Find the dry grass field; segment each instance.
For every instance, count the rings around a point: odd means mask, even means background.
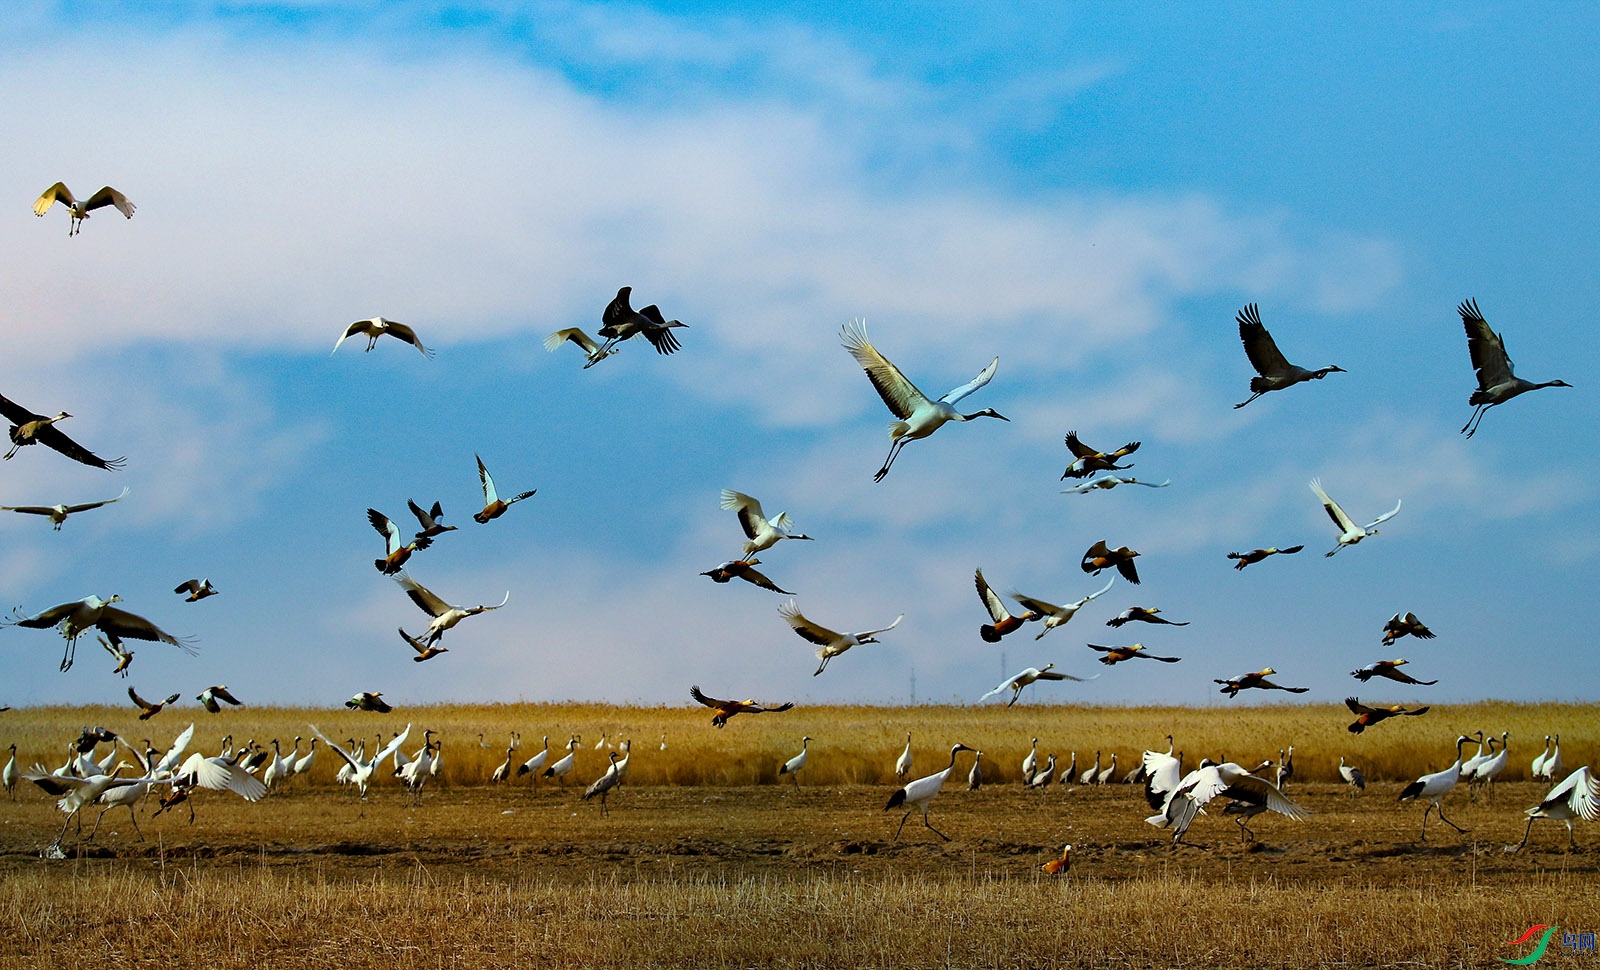
[[[390,778],[378,783],[366,805],[330,782],[335,764],[319,752],[316,772],[253,805],[221,792],[196,796],[197,818],[140,815],[141,842],[119,808],[91,844],[67,833],[65,861],[39,857],[61,823],[51,801],[26,784],[0,811],[0,965],[41,969],[89,959],[123,966],[290,967],[931,967],[1494,966],[1529,949],[1504,945],[1536,922],[1588,933],[1600,928],[1600,830],[1580,822],[1575,853],[1560,823],[1541,822],[1523,854],[1505,853],[1547,786],[1516,779],[1475,800],[1458,790],[1445,806],[1467,835],[1431,823],[1427,843],[1417,842],[1422,806],[1394,802],[1405,779],[1448,764],[1457,730],[1512,731],[1513,777],[1522,779],[1544,733],[1560,731],[1569,768],[1593,759],[1595,707],[1492,705],[1446,708],[1350,737],[1343,707],[1303,706],[1228,709],[1014,708],[822,708],[735,719],[718,732],[704,710],[586,706],[430,707],[381,716],[249,708],[202,720],[196,743],[213,752],[221,736],[291,739],[313,720],[331,736],[427,727],[443,732],[446,772],[414,807]],[[1189,834],[1210,849],[1169,848],[1135,786],[1022,788],[1017,765],[1035,735],[1043,752],[1120,753],[1122,768],[1171,731],[1191,764],[1205,754],[1250,763],[1297,746],[1291,795],[1316,813],[1302,823],[1267,815],[1253,821],[1259,842],[1244,844],[1232,819],[1217,812],[1199,819]],[[635,740],[634,764],[608,815],[560,788],[486,784],[512,729],[523,732],[519,761],[538,749],[538,736],[584,735],[577,775],[589,781],[605,762],[591,746],[602,734]],[[186,710],[141,725],[124,709],[29,710],[0,714],[0,744],[17,743],[22,757],[60,764],[67,739],[89,722],[162,743],[189,723]],[[898,844],[891,842],[900,813],[883,811],[906,730],[913,732],[917,776],[944,766],[954,740],[983,748],[990,785],[967,792],[968,754],[932,811],[945,843],[912,819]],[[1341,753],[1375,776],[1365,795],[1351,799],[1332,773]],[[815,739],[798,786],[774,775],[805,733]],[[1077,847],[1071,873],[1052,879],[1036,868],[1069,841]],[[1551,949],[1544,963],[1600,958]]]

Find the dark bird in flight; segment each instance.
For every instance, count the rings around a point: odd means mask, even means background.
[[[1133,441],[1110,453],[1101,452],[1082,443],[1077,436],[1075,431],[1069,431],[1065,437],[1065,444],[1076,458],[1061,475],[1062,480],[1069,478],[1078,479],[1088,477],[1098,472],[1124,470],[1132,467],[1132,463],[1125,465],[1116,465],[1117,461],[1137,450],[1142,442]]]
[[[1145,648],[1141,643],[1124,646],[1106,646],[1091,644],[1086,644],[1089,648],[1106,654],[1098,660],[1107,665],[1114,665],[1120,662],[1136,658],[1149,659],[1167,663],[1179,662],[1181,658],[1156,656],[1143,652]]]
[[[711,721],[714,727],[722,728],[730,717],[743,713],[755,714],[784,712],[793,708],[793,702],[788,702],[775,706],[764,705],[753,700],[736,701],[716,699],[703,694],[697,686],[692,686],[690,692],[692,698],[699,703],[716,711]]]
[[[131,685],[128,689],[128,694],[133,703],[143,710],[137,717],[141,720],[147,720],[159,713],[164,707],[177,701],[180,695],[176,692],[162,701],[153,703],[140,697]]]
[[[1281,690],[1294,693],[1306,693],[1310,688],[1300,687],[1283,687],[1267,680],[1266,676],[1277,673],[1273,668],[1268,667],[1258,672],[1243,674],[1226,680],[1214,679],[1215,683],[1224,685],[1220,692],[1233,697],[1241,690],[1254,688],[1268,690]]]
[[[176,594],[187,594],[185,602],[194,602],[218,594],[218,590],[213,586],[208,579],[190,579],[180,584],[172,590]]]
[[[236,699],[225,685],[214,685],[203,690],[196,698],[209,713],[216,714],[222,710],[219,702],[234,706],[242,706],[242,702]]]
[[[1424,681],[1414,678],[1398,669],[1400,666],[1409,663],[1406,659],[1380,660],[1352,672],[1352,676],[1364,683],[1374,676],[1380,676],[1400,683],[1430,686],[1436,684],[1437,680]]]
[[[979,597],[990,617],[991,622],[980,626],[980,636],[985,642],[994,643],[1000,642],[1004,636],[1020,628],[1028,621],[1038,619],[1040,614],[1028,609],[1020,615],[1011,614],[998,594],[994,592],[985,579],[980,568],[975,571],[975,584]]]
[[[1129,622],[1137,621],[1161,625],[1189,625],[1190,621],[1171,621],[1159,616],[1160,609],[1133,606],[1107,621],[1106,626],[1120,627]]]
[[[1403,618],[1398,612],[1386,623],[1383,639],[1383,645],[1391,645],[1398,639],[1408,634],[1421,639],[1435,639],[1435,634],[1428,628],[1411,612],[1407,612]]]
[[[1411,711],[1397,704],[1385,707],[1373,707],[1362,704],[1357,697],[1350,697],[1345,700],[1346,705],[1357,717],[1356,721],[1348,726],[1348,732],[1357,734],[1361,733],[1367,728],[1391,717],[1400,716],[1420,716],[1427,713],[1430,709],[1428,705]]]
[[[675,320],[667,321],[654,303],[636,312],[631,306],[631,286],[622,286],[603,312],[601,328],[597,335],[607,338],[607,342],[596,350],[590,351],[585,348],[589,356],[585,369],[612,353],[616,344],[642,333],[660,355],[669,355],[682,348],[672,328],[687,328],[687,324]]]
[[[1331,372],[1346,372],[1342,368],[1332,365],[1315,370],[1308,370],[1288,362],[1261,321],[1256,303],[1246,305],[1236,316],[1240,337],[1250,363],[1259,375],[1250,380],[1252,396],[1234,407],[1241,408],[1268,392],[1282,389],[1312,379],[1321,379]]]
[[[1136,585],[1140,583],[1133,560],[1139,553],[1124,546],[1113,550],[1109,548],[1104,540],[1099,540],[1082,556],[1081,567],[1086,574],[1097,575],[1103,568],[1114,567],[1129,582]]]
[[[1478,382],[1478,389],[1471,394],[1468,403],[1476,409],[1460,431],[1471,438],[1486,411],[1525,392],[1547,387],[1572,387],[1561,379],[1535,384],[1517,377],[1513,372],[1513,363],[1507,354],[1502,336],[1490,328],[1473,299],[1468,299],[1457,307],[1467,335],[1469,351]]]
[[[1248,565],[1258,563],[1273,555],[1298,553],[1304,548],[1303,544],[1279,549],[1279,547],[1259,548],[1246,553],[1230,552],[1226,557],[1237,561],[1234,568],[1241,571]]]
[[[763,589],[788,595],[793,595],[790,591],[782,590],[764,574],[751,567],[760,564],[760,559],[751,558],[747,560],[731,560],[723,563],[713,569],[699,574],[712,578],[715,583],[724,584],[730,582],[734,578],[740,578]]]
[[[52,417],[36,414],[0,395],[0,414],[13,425],[8,433],[13,446],[3,457],[10,460],[20,448],[34,444],[42,444],[80,463],[109,470],[119,468],[125,463],[125,458],[101,459],[55,427],[56,422],[73,416],[63,411]]]
[[[386,714],[393,710],[392,706],[381,699],[381,692],[359,692],[344,703],[348,709],[367,711]]]

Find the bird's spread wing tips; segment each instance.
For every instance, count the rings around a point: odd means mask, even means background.
[[[997,355],[973,380],[949,392],[939,400],[944,403],[953,405],[987,384],[994,376],[997,371],[998,363]]]
[[[1393,509],[1374,520],[1365,527],[1371,529],[1380,524],[1390,519],[1400,511],[1403,500],[1397,500],[1397,504]]]

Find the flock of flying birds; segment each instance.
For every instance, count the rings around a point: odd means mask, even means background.
[[[1283,764],[1274,782],[1240,766],[1206,761],[1187,775],[1169,752],[1146,752],[1139,770],[1157,814],[1149,822],[1172,829],[1177,843],[1206,802],[1223,795],[1241,821],[1269,809],[1298,819],[1304,812],[1282,795]],[[873,481],[886,477],[906,444],[929,437],[947,423],[1006,417],[989,407],[966,414],[955,406],[991,382],[998,368],[998,356],[967,383],[932,400],[873,345],[862,322],[850,321],[839,333],[844,348],[861,368],[895,419],[889,426],[890,448]],[[843,654],[895,629],[905,614],[876,629],[841,633],[804,616],[790,593],[758,569],[758,555],[786,539],[806,540],[786,512],[768,518],[757,498],[726,488],[721,508],[735,512],[746,540],[739,556],[702,573],[720,584],[736,579],[792,597],[777,608],[780,616],[801,638],[816,646],[817,676]],[[240,765],[243,750],[173,766],[154,756],[140,759],[141,778],[35,771],[24,776],[61,798],[69,817],[94,801],[131,805],[153,785],[226,788],[252,800],[266,789]],[[420,528],[410,536],[387,514],[368,508],[368,520],[385,542],[374,568],[393,579],[430,620],[420,635],[397,631],[420,663],[447,651],[440,641],[459,621],[506,605],[454,606],[416,581],[403,569],[410,558],[458,526],[442,524],[443,507],[407,503]],[[78,638],[93,629],[125,678],[133,655],[125,640],[159,641],[193,652],[191,639],[170,635],[145,618],[114,606],[121,598],[92,595],[29,615],[18,610],[2,625],[57,630],[67,642],[60,669],[71,668]],[[688,325],[666,318],[656,305],[633,310],[630,287],[623,286],[605,308],[594,336],[579,328],[559,329],[544,340],[548,351],[571,343],[583,351],[587,370],[639,335],[663,356],[682,349],[675,331]],[[1503,342],[1470,298],[1458,306],[1478,384],[1467,401],[1475,410],[1460,432],[1473,437],[1487,410],[1534,389],[1571,386],[1559,379],[1535,384],[1516,376]],[[1111,589],[1115,580],[1071,603],[1061,604],[1012,592],[1021,612],[1013,612],[977,569],[973,581],[989,621],[978,628],[983,641],[992,643],[1038,622],[1037,641]],[[1241,409],[1263,395],[1345,371],[1335,364],[1312,370],[1290,363],[1263,324],[1255,303],[1237,313],[1238,334],[1256,375]],[[101,459],[57,427],[71,414],[43,415],[0,396],[0,413],[10,422],[8,460],[24,447],[39,444],[81,464],[108,470],[122,468],[125,458]],[[1092,448],[1072,430],[1064,438],[1073,460],[1061,477],[1076,483],[1063,491],[1080,495],[1130,484],[1163,489],[1171,484],[1120,476],[1138,440],[1108,452]],[[131,220],[136,206],[109,185],[81,202],[59,181],[40,196],[33,210],[42,217],[58,202],[70,211],[69,235],[76,235],[93,212],[110,206]],[[1402,504],[1360,526],[1313,478],[1309,484],[1337,529],[1329,557],[1374,535]],[[370,352],[385,335],[410,345],[426,358],[435,356],[410,326],[380,317],[351,323],[338,337],[333,353],[351,337],[365,337]],[[1110,570],[1138,586],[1137,551],[1099,539],[1081,557],[1082,570],[1093,577]],[[919,808],[926,826],[928,805],[967,746],[955,744],[946,770],[911,782],[895,793],[885,810],[909,805],[899,827]],[[712,724],[719,729],[737,714],[778,713],[794,706],[713,698],[694,686],[690,697],[714,711]],[[1035,682],[1083,681],[1046,665],[1026,668],[983,695],[980,701],[1009,692],[1011,705]],[[480,456],[476,463],[485,506],[472,517],[480,525],[496,520],[535,489],[502,498]],[[1600,788],[1584,767],[1557,790],[1577,806],[1567,817],[1595,818]],[[396,754],[410,728],[370,759],[314,733],[344,760],[364,791],[377,763]],[[116,497],[82,504],[0,506],[0,510],[47,517],[58,531],[69,516],[115,504],[128,494],[126,489]],[[1308,688],[1275,684],[1276,669],[1266,668],[1214,681],[1229,698],[1250,689],[1304,693]],[[1390,717],[1423,715],[1428,707],[1368,706],[1352,696],[1345,701],[1356,719],[1348,729],[1357,734]],[[1089,644],[1106,667],[1137,659],[1177,664],[1182,658],[1150,654],[1142,644]],[[1401,671],[1407,659],[1378,660],[1351,673],[1362,683],[1378,676],[1407,685],[1432,685]],[[1429,640],[1434,634],[1410,612],[1393,616],[1382,634],[1385,646],[1406,635]],[[1106,621],[1114,629],[1133,622],[1182,628],[1153,607],[1132,606]],[[1299,544],[1227,553],[1237,570],[1304,549]],[[213,685],[196,697],[212,713],[239,702],[224,685]],[[189,579],[173,590],[193,603],[218,593],[207,579]],[[1428,798],[1437,809],[1441,780],[1425,775],[1401,796]],[[389,713],[380,692],[359,692],[346,703],[352,709]],[[154,704],[128,688],[143,721],[178,700],[178,693]],[[588,794],[604,794],[621,780],[615,753],[610,767]],[[1028,785],[1047,784],[1056,764],[1053,754],[1044,772],[1023,765]],[[430,731],[413,762],[438,758]],[[77,746],[85,754],[104,738],[87,730]],[[790,774],[804,765],[805,748],[783,768]],[[1459,738],[1454,778],[1460,775],[1466,736]],[[1070,847],[1053,865],[1064,871],[1070,859]],[[909,742],[898,774],[910,771]],[[7,768],[7,788],[15,783],[14,761]]]

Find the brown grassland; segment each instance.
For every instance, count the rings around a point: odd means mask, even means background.
[[[128,708],[27,709],[0,714],[0,745],[17,743],[20,761],[60,765],[67,742],[87,723],[164,743],[198,716],[197,748],[214,754],[221,737],[292,740],[314,722],[335,739],[415,725],[406,751],[419,749],[424,726],[442,733],[445,770],[416,806],[385,776],[364,804],[332,782],[337,760],[320,749],[313,773],[253,805],[225,793],[198,793],[195,820],[140,811],[141,842],[122,808],[108,815],[93,843],[67,832],[65,861],[40,858],[62,821],[48,798],[25,782],[0,810],[0,966],[26,968],[90,965],[244,967],[1206,967],[1495,966],[1530,949],[1504,945],[1538,922],[1581,933],[1600,930],[1597,831],[1581,822],[1574,852],[1560,822],[1539,822],[1522,854],[1505,853],[1549,785],[1525,780],[1544,734],[1560,732],[1567,770],[1594,760],[1599,707],[1486,703],[1443,707],[1351,736],[1342,705],[1182,708],[1013,707],[803,708],[782,715],[739,716],[715,731],[704,709],[577,705],[434,706],[388,715],[246,707],[214,717],[180,708],[142,725]],[[1097,750],[1119,754],[1119,776],[1171,732],[1192,766],[1203,755],[1253,764],[1294,743],[1296,776],[1288,793],[1316,814],[1300,823],[1269,814],[1252,822],[1260,842],[1244,844],[1232,819],[1213,809],[1189,833],[1210,849],[1170,848],[1135,786],[1022,788],[1018,766],[1030,740],[1086,768]],[[1453,792],[1445,808],[1465,836],[1433,821],[1419,843],[1422,805],[1394,801],[1408,779],[1449,764],[1457,731],[1511,731],[1512,765],[1493,793]],[[943,767],[956,740],[984,750],[985,787],[966,791],[967,754],[931,811],[944,843],[913,817],[893,843],[900,812],[883,812],[906,731],[913,733],[916,777]],[[513,730],[523,733],[515,761],[581,733],[576,785],[487,784]],[[592,745],[603,734],[635,741],[629,777],[605,814],[576,795],[606,764]],[[1334,773],[1340,754],[1369,773],[1368,792],[1352,799]],[[805,734],[813,738],[809,763],[795,784],[775,773]],[[1069,841],[1076,847],[1071,873],[1053,879],[1036,868]],[[1595,959],[1558,950],[1559,937],[1542,963]]]

